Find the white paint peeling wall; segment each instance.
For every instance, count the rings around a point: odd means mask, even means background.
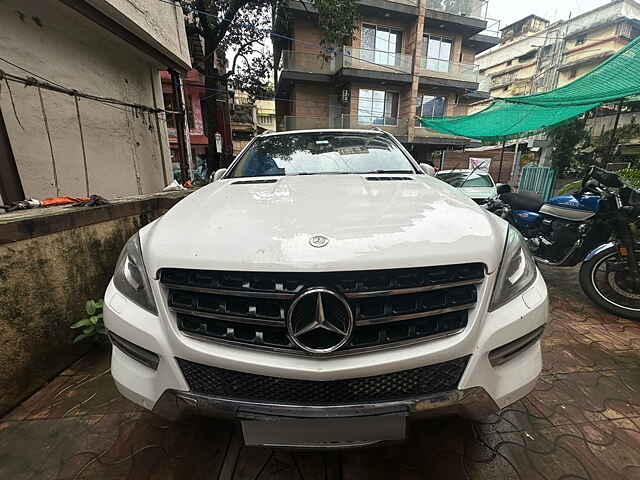
[[[0,103],[25,193],[28,197],[43,198],[59,195],[75,195],[98,194],[107,198],[159,191],[171,178],[171,165],[164,115],[138,115],[130,110],[79,98],[77,109],[75,97],[9,82],[10,89],[1,82]],[[117,37],[56,0],[2,0],[0,4],[0,57],[66,87],[92,94],[163,109],[159,71],[163,66]],[[180,36],[173,22],[173,32],[165,31],[163,39],[174,51],[176,58],[185,59],[186,45],[183,27]],[[11,74],[25,76],[30,75],[0,61],[0,68]],[[163,16],[173,8],[156,0],[149,0],[162,7]],[[164,22],[157,20],[156,28]]]
[[[184,23],[181,10],[170,4],[159,0],[86,0],[92,5],[103,12],[139,37],[144,39],[156,48],[164,52],[186,66],[190,66],[190,57],[188,48]]]

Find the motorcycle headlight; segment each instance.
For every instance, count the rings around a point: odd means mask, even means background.
[[[117,263],[113,279],[115,287],[125,296],[141,307],[154,314],[157,315],[157,310],[144,264],[141,249],[139,235],[137,233],[128,240],[121,253]]]
[[[494,311],[515,298],[525,290],[530,287],[535,280],[537,273],[537,268],[534,260],[520,233],[514,228],[510,226],[508,233],[505,247],[501,264],[494,289],[489,311]]]

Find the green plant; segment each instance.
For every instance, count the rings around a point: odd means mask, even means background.
[[[635,188],[640,188],[640,168],[630,168],[618,172],[623,181],[629,185]],[[564,195],[572,193],[577,191],[581,188],[582,180],[578,180],[564,186],[558,193],[558,195]]]
[[[106,330],[103,321],[103,300],[90,300],[86,302],[86,307],[85,307],[88,317],[80,320],[71,325],[71,329],[82,329],[82,332],[74,338],[73,343],[77,343],[88,338],[98,341],[102,336],[106,336]]]
[[[640,168],[631,168],[620,171],[620,176],[627,184],[635,188],[640,188]]]
[[[583,143],[589,139],[589,135],[585,128],[585,123],[584,119],[577,118],[562,125],[549,132],[548,137],[551,143],[552,149],[551,158],[553,166],[558,172],[561,178],[568,174],[572,166],[576,161],[576,156],[579,150],[579,145]]]

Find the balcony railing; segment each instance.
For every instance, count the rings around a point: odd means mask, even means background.
[[[409,121],[405,118],[391,117],[387,117],[383,115],[361,114],[357,115],[342,115],[342,123],[341,127],[347,129],[369,129],[373,127],[377,127],[390,133],[396,136],[407,136],[408,132],[408,127]]]
[[[396,73],[402,73],[411,74],[412,70],[412,57],[405,54],[349,47],[344,47],[342,54],[339,54],[340,58],[336,63],[344,68],[348,68]]]
[[[321,129],[334,128],[341,128],[341,118],[299,116],[285,116],[280,126],[279,130],[286,130],[284,131],[295,130]]]
[[[427,0],[426,7],[429,9],[456,15],[464,16],[481,19],[486,19],[487,14],[488,0]]]
[[[279,127],[279,131],[288,130],[332,129],[336,128],[368,130],[376,127],[388,132],[397,137],[407,137],[409,124],[415,123],[416,128],[412,131],[414,131],[415,138],[458,138],[454,135],[444,134],[424,127],[414,118],[409,119],[404,117],[389,117],[366,114],[358,115],[342,115],[334,118],[326,117],[290,116],[285,116],[282,123]]]
[[[500,29],[501,25],[501,21],[497,19],[492,19],[486,18],[487,24],[487,28],[478,34],[479,35],[487,36],[495,38],[501,38],[501,33]]]
[[[427,75],[432,77],[445,78],[470,82],[478,82],[479,68],[477,65],[465,64],[443,60],[428,58],[423,57],[421,61],[421,74]]]
[[[330,75],[336,72],[336,60],[335,56],[325,56],[316,52],[282,51],[282,67],[283,71],[292,71],[308,73],[317,73]]]

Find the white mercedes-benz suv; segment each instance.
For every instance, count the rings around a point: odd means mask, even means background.
[[[120,392],[131,401],[169,417],[193,413],[240,420],[247,445],[310,447],[349,447],[404,439],[408,419],[449,413],[478,418],[514,402],[532,391],[542,366],[540,339],[548,317],[548,290],[520,235],[501,219],[484,211],[463,193],[425,173],[398,141],[387,133],[369,130],[318,130],[268,134],[253,139],[227,171],[217,171],[213,183],[196,191],[127,241],[105,296],[105,322],[113,345],[111,373]]]

